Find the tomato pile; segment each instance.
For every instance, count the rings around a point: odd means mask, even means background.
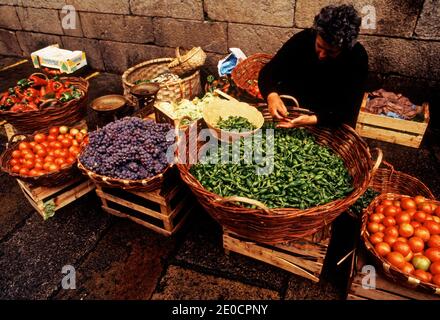
[[[63,81],[56,76],[52,79],[49,79],[45,74],[35,73],[29,77],[18,81],[15,87],[11,88],[0,95],[0,111],[23,112],[34,111],[39,110],[55,102],[59,102],[64,103],[74,99],[79,99],[83,96],[83,92],[67,81]]]
[[[60,127],[51,127],[48,135],[41,133],[37,133],[31,142],[20,142],[17,149],[12,152],[12,157],[9,163],[12,172],[24,176],[36,177],[45,174],[58,171],[61,169],[71,165],[76,162],[76,159],[80,151],[80,145],[87,133],[86,129],[79,130],[75,128],[70,129],[65,125]]]
[[[369,240],[374,246],[376,253],[402,272],[413,276],[424,282],[431,283],[440,287],[440,207],[421,196],[411,197],[403,197],[399,200],[394,201],[390,200],[383,200],[369,217],[367,224],[367,229],[369,232]]]
[[[259,99],[263,99],[263,98],[260,91],[258,83],[258,80],[248,80],[247,83],[249,84],[248,91],[251,95],[258,98]]]

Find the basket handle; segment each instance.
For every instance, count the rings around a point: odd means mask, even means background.
[[[215,89],[214,92],[215,93],[224,98],[231,101],[238,101],[238,100],[231,96],[218,89]]]
[[[288,95],[280,95],[280,98],[290,100],[294,102],[296,106],[290,108],[291,111],[295,111],[300,112],[307,114],[315,114],[314,112],[308,109],[302,108],[301,108],[299,103],[297,99],[295,97]]]
[[[44,77],[45,80],[48,80],[49,79],[47,75],[43,73],[34,73],[30,75],[29,78],[33,76],[37,76],[41,77],[40,76]]]
[[[379,148],[374,148],[373,150],[377,151],[378,155],[377,156],[376,161],[372,169],[371,170],[371,176],[372,178],[375,174],[377,170],[382,162],[383,158],[383,151]]]
[[[231,196],[229,197],[221,198],[214,201],[222,203],[235,202],[241,202],[257,206],[268,214],[270,214],[270,210],[266,205],[261,202],[256,200],[238,196]]]
[[[179,62],[181,63],[181,59],[180,48],[178,47],[176,47],[175,52],[175,54]]]

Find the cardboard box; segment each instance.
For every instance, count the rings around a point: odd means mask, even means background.
[[[76,71],[87,64],[85,52],[81,51],[71,51],[62,49],[56,44],[31,53],[31,57],[33,64],[35,68],[39,68],[46,67],[56,69],[68,74],[72,73]]]

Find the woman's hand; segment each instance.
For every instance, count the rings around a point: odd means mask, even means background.
[[[274,92],[273,92],[269,94],[267,99],[269,111],[273,118],[274,117],[278,119],[282,119],[286,117],[287,117],[288,113],[287,109],[280,97],[278,93]]]
[[[317,119],[316,115],[300,115],[300,116],[294,119],[285,119],[277,125],[277,128],[292,128],[305,126],[312,125],[316,125],[317,123]]]

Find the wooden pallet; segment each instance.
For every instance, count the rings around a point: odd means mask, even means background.
[[[369,288],[368,285],[363,284],[363,278],[370,276],[362,272],[363,267],[367,265],[372,265],[366,255],[365,249],[361,248],[357,254],[352,256],[352,268],[351,277],[348,290],[347,300],[440,300],[440,296],[428,294],[411,289],[398,284],[390,280],[385,276],[376,268],[375,288]]]
[[[270,245],[258,243],[239,236],[225,229],[223,233],[223,246],[227,255],[232,251],[272,265],[319,283],[319,278],[322,270],[330,239],[331,227],[327,227],[325,231],[309,237],[284,244],[276,245]]]
[[[114,188],[106,188],[101,186],[97,186],[96,191],[97,195],[101,198],[103,210],[113,215],[129,219],[135,222],[166,236],[171,236],[180,229],[186,220],[192,208],[191,198],[191,194],[185,185],[180,182],[175,183],[171,186],[155,190],[151,192],[125,190]]]
[[[95,188],[94,184],[87,178],[78,173],[79,176],[59,186],[51,188],[49,187],[36,187],[17,179],[19,185],[25,196],[38,213],[46,220],[54,215],[56,211],[73,202],[77,199],[94,190]],[[6,123],[4,126],[8,139],[15,135],[15,131],[12,125]],[[85,119],[77,124],[77,127],[87,127]]]
[[[423,104],[424,116],[424,122],[420,122],[397,119],[365,112],[365,108],[369,98],[369,94],[365,93],[358,117],[356,127],[356,131],[363,137],[369,138],[392,143],[398,144],[415,148],[419,148],[428,125],[430,116],[428,103]]]

